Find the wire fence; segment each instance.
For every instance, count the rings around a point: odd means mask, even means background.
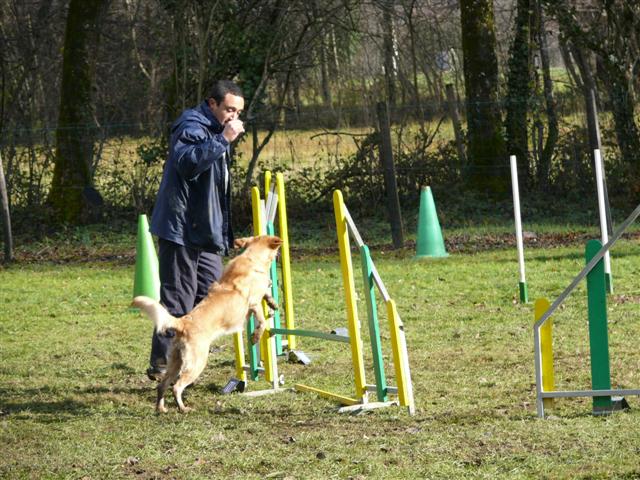
[[[291,208],[303,213],[324,208],[332,188],[342,188],[350,197],[355,209],[365,213],[378,213],[384,193],[377,138],[378,122],[375,105],[345,108],[316,106],[265,112],[245,119],[246,133],[235,147],[234,191],[240,192],[248,174],[247,166],[257,157],[255,169],[250,173],[254,183],[264,169],[285,171],[295,200]],[[508,157],[461,159],[452,118],[451,105],[443,101],[428,101],[390,108],[396,177],[403,206],[414,207],[421,185],[432,185],[436,191],[453,195],[464,190],[465,180],[474,176],[509,178]],[[93,139],[93,155],[89,165],[93,183],[111,211],[132,211],[149,212],[152,208],[166,154],[166,137],[170,124],[113,123],[112,124],[67,126],[79,137]],[[530,145],[526,159],[520,159],[523,194],[541,195],[556,203],[590,194],[594,186],[585,110],[576,95],[558,95],[557,102],[560,134],[546,178],[539,178],[541,147],[547,136],[546,118],[541,108],[533,109],[529,127]],[[0,151],[4,165],[11,207],[19,215],[37,210],[45,205],[55,162],[56,126],[6,128],[0,137]],[[605,163],[609,171],[610,191],[619,192],[622,203],[629,194],[630,174],[621,162],[609,112],[604,110],[600,115]],[[455,106],[464,120],[465,103],[459,101]],[[498,108],[504,109],[504,102],[499,102]]]

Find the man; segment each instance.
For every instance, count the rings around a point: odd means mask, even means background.
[[[208,99],[195,108],[186,110],[172,126],[169,153],[164,169],[151,221],[150,231],[159,238],[160,301],[173,316],[179,317],[189,312],[206,294],[211,283],[219,278],[222,272],[222,256],[227,254],[233,243],[233,234],[231,226],[230,203],[229,145],[244,132],[243,123],[239,118],[244,106],[243,94],[239,86],[227,79],[215,82]],[[166,367],[170,338],[158,335],[154,330],[148,375],[150,379],[161,380]]]

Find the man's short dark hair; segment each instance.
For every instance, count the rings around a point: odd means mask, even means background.
[[[213,98],[219,105],[224,99],[227,94],[231,94],[235,96],[244,97],[242,90],[237,84],[230,80],[217,80],[213,85],[210,92],[209,98]]]

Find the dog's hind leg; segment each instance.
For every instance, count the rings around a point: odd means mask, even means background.
[[[172,379],[167,373],[161,382],[158,384],[157,389],[156,412],[159,413],[165,413],[168,411],[164,403],[164,399],[165,393]]]
[[[157,387],[157,394],[156,409],[157,413],[165,413],[168,411],[165,405],[164,399],[167,388],[178,378],[182,362],[178,349],[173,349],[167,366],[167,370],[164,377]]]
[[[179,409],[182,413],[186,413],[193,409],[185,406],[182,398],[182,394],[185,388],[194,382],[202,372],[206,366],[208,355],[208,345],[206,348],[194,355],[188,369],[183,369],[173,387],[173,393]]]

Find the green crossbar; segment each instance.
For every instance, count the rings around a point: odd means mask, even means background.
[[[380,337],[380,333],[373,275],[373,264],[368,247],[363,244],[360,248],[366,303],[367,304],[368,322],[376,382],[376,390],[378,401],[382,402],[387,401],[387,389],[382,352]]]
[[[345,343],[350,343],[350,338],[346,336],[334,334],[330,334],[316,331],[296,329],[277,328],[273,328],[269,330],[269,334],[272,335],[276,334],[279,335],[290,335],[306,337],[310,337],[332,341],[340,342]]]

